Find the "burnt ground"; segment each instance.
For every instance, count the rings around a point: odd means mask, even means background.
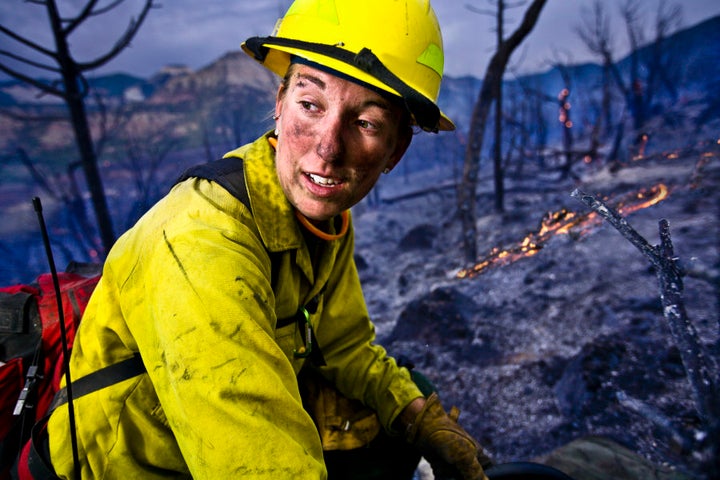
[[[401,200],[400,194],[413,183],[399,177],[387,181],[380,194],[387,202],[379,207],[358,206],[355,212],[358,262],[371,315],[376,323],[379,341],[394,355],[404,355],[439,388],[444,406],[457,405],[463,413],[460,420],[498,462],[536,459],[574,439],[594,435],[611,439],[658,466],[697,478],[711,478],[703,451],[710,434],[700,419],[679,351],[662,310],[657,278],[649,261],[611,225],[602,221],[552,236],[536,254],[505,265],[492,267],[471,278],[456,278],[463,265],[458,222],[452,221],[454,198],[452,188]],[[494,214],[490,177],[480,187],[479,250],[481,259],[495,247],[515,246],[529,233],[536,231],[544,214],[563,209],[585,215],[590,209],[569,194],[576,188],[605,199],[613,207],[613,200],[662,183],[668,186],[669,196],[658,204],[625,215],[631,225],[653,245],[659,244],[658,221],[667,218],[676,254],[684,270],[684,299],[689,317],[713,366],[720,358],[719,314],[720,282],[720,151],[716,131],[674,141],[663,135],[643,159],[619,165],[583,166],[575,170],[581,179],[559,180],[556,174],[527,170],[523,182],[507,182],[506,214]]]

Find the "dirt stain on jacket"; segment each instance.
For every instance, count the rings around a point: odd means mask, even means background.
[[[163,230],[163,238],[170,252],[178,266],[184,277],[189,281],[188,275],[180,259],[175,252],[173,247],[168,238],[167,239],[167,234],[165,230]]]

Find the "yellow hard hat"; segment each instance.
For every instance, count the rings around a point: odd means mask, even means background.
[[[352,79],[401,97],[417,125],[427,131],[452,130],[456,127],[451,120],[441,112],[436,104],[443,72],[444,59],[442,37],[436,16],[428,0],[295,0],[269,37],[251,37],[242,44],[243,50],[276,74],[284,76],[294,56],[337,72]]]

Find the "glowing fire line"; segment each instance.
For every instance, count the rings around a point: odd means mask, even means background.
[[[580,214],[563,209],[553,212],[549,212],[543,217],[540,227],[537,232],[532,232],[516,245],[506,248],[495,247],[478,263],[467,269],[460,270],[456,276],[460,278],[470,278],[480,274],[491,267],[508,265],[520,259],[530,257],[538,253],[552,237],[562,234],[571,234],[577,237],[585,236],[597,225],[602,223],[602,219],[594,212]],[[644,189],[637,193],[623,196],[615,202],[615,208],[619,213],[627,215],[641,209],[647,208],[664,200],[669,194],[668,188],[662,183],[648,189]]]

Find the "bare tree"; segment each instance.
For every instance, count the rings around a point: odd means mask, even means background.
[[[502,39],[491,59],[485,74],[482,86],[472,114],[467,145],[464,158],[463,179],[458,189],[458,213],[460,217],[465,255],[466,260],[470,262],[474,261],[477,255],[476,198],[476,189],[479,169],[480,157],[486,124],[490,109],[494,101],[499,98],[505,69],[513,52],[533,29],[547,0],[534,0],[528,8],[520,25],[508,39]],[[502,165],[500,165],[500,171],[496,173],[496,189],[498,180],[502,180]],[[498,0],[498,8],[503,2]]]
[[[571,105],[569,99],[572,89],[572,83],[570,73],[565,65],[557,64],[556,67],[560,74],[563,81],[564,87],[559,93],[557,97],[558,113],[558,120],[562,128],[563,147],[565,162],[561,170],[561,178],[564,179],[571,175],[574,159],[573,149],[574,145],[574,139],[572,131],[573,123],[571,119]]]
[[[637,50],[644,41],[644,33],[642,27],[641,20],[640,3],[636,0],[627,0],[620,8],[624,21],[630,49],[630,65],[629,82],[624,82],[618,79],[618,85],[622,91],[626,99],[634,120],[634,126],[636,130],[642,128],[645,121],[645,106],[643,100],[643,83],[639,74],[640,66],[639,57]],[[617,79],[623,78],[618,74]]]
[[[672,68],[675,58],[669,54],[664,44],[667,37],[682,25],[682,5],[675,3],[671,3],[667,0],[660,0],[654,26],[655,34],[647,62],[650,66],[647,79],[648,91],[647,105],[652,105],[653,95],[662,88],[668,92],[673,100],[678,98],[677,80],[671,72],[679,73],[677,69]]]
[[[75,177],[75,171],[79,166],[76,161],[68,165],[66,175],[58,178],[57,176],[51,177],[43,172],[23,148],[18,148],[16,153],[19,160],[28,170],[36,185],[52,199],[59,202],[63,205],[62,224],[66,227],[74,242],[80,249],[90,253],[92,257],[97,250],[98,245],[84,233],[92,226],[84,207],[82,197],[78,183]],[[65,249],[65,245],[59,242],[58,246]],[[68,258],[72,258],[71,254]]]
[[[531,145],[533,119],[531,112],[532,107],[531,105],[532,99],[521,94],[525,90],[523,85],[519,84],[511,90],[514,94],[509,95],[509,106],[505,109],[504,116],[504,121],[510,132],[510,136],[509,145],[505,156],[504,167],[505,171],[508,171],[514,158],[515,164],[513,172],[513,178],[521,178],[528,156],[528,152],[535,151],[535,147]]]
[[[62,98],[68,109],[82,166],[96,216],[105,254],[116,240],[101,178],[98,170],[96,149],[91,136],[85,102],[89,89],[85,74],[108,63],[127,47],[138,31],[150,9],[154,7],[154,0],[146,0],[137,19],[131,19],[125,31],[107,52],[88,62],[79,62],[74,59],[70,47],[70,38],[86,21],[109,12],[122,4],[125,0],[89,0],[70,17],[61,15],[56,0],[32,0],[27,3],[43,7],[48,18],[55,47],[47,47],[0,24],[0,34],[15,42],[17,46],[41,57],[45,61],[34,61],[30,55],[24,56],[8,50],[0,50],[0,71],[34,87],[44,93]],[[37,79],[9,62],[14,62],[20,66],[54,74],[59,78],[49,83]]]
[[[525,145],[531,145],[532,150],[527,154],[532,158],[536,159],[540,166],[545,167],[548,132],[549,128],[543,106],[548,102],[556,103],[555,98],[543,92],[537,84],[537,80],[528,81],[527,77],[517,79],[517,84],[520,90],[517,96],[524,98],[528,103],[525,115],[525,119],[522,124],[522,128],[526,130],[526,134],[529,138],[525,140]]]
[[[599,129],[604,124],[605,136],[609,135],[612,122],[610,103],[611,72],[614,64],[613,54],[612,35],[610,27],[610,19],[602,2],[596,1],[590,11],[584,11],[582,18],[582,24],[574,29],[589,51],[602,59],[602,83],[601,87],[602,95],[600,110],[600,118],[595,122]]]
[[[503,82],[501,81],[495,85],[495,91],[493,92],[494,106],[493,164],[494,170],[495,200],[495,207],[496,211],[500,212],[504,211],[504,172],[502,156],[503,120]],[[511,4],[502,0],[487,0],[496,5],[495,10],[478,9],[470,5],[466,5],[468,9],[476,13],[492,16],[495,20],[496,43],[498,50],[504,41],[504,31],[506,10],[517,7],[523,6],[525,2],[520,2]]]
[[[126,218],[123,228],[128,228],[133,224],[162,196],[161,188],[160,170],[164,162],[179,143],[179,139],[173,133],[176,122],[172,117],[168,118],[164,115],[144,112],[139,112],[132,116],[123,129],[121,141],[125,144],[126,155],[125,166],[131,177],[132,183],[137,195],[131,206]]]
[[[633,120],[633,127],[637,132],[644,126],[655,95],[660,87],[665,88],[672,96],[676,96],[677,89],[671,75],[670,60],[667,56],[664,47],[664,41],[670,33],[680,25],[682,9],[679,4],[670,3],[666,0],[659,0],[654,26],[653,39],[647,53],[642,57],[641,52],[647,36],[647,28],[643,20],[648,17],[643,10],[644,6],[639,0],[625,0],[620,7],[620,15],[623,20],[630,53],[627,77],[623,75],[613,56],[614,46],[610,43],[613,36],[609,18],[601,0],[596,0],[591,11],[584,14],[582,23],[575,31],[591,53],[596,54],[602,58],[605,78],[604,87],[603,111],[609,120],[609,92],[604,90],[609,87],[611,77],[625,99],[628,110]]]

